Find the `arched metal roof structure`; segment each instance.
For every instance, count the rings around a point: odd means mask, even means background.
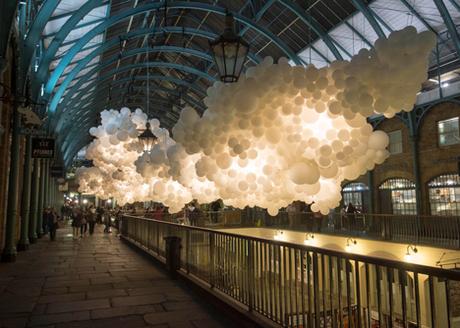
[[[87,130],[97,123],[99,112],[106,108],[126,106],[141,107],[146,104],[146,82],[153,86],[149,98],[156,110],[150,115],[158,117],[164,126],[171,128],[180,113],[181,107],[188,103],[199,111],[206,109],[202,101],[217,75],[208,47],[208,41],[217,37],[223,31],[223,16],[227,9],[235,15],[239,33],[252,46],[245,68],[257,64],[264,56],[288,57],[293,64],[324,66],[337,59],[347,60],[362,48],[370,48],[378,37],[385,37],[393,31],[412,24],[419,30],[431,30],[438,35],[438,45],[431,58],[430,74],[436,84],[436,76],[457,69],[460,65],[460,39],[458,29],[460,22],[460,5],[457,0],[236,0],[229,1],[217,0],[168,1],[143,0],[26,0],[18,4],[18,26],[22,37],[20,81],[24,90],[30,80],[31,96],[39,102],[46,103],[49,133],[56,134],[63,159],[68,164],[77,152],[91,140]],[[0,58],[3,53],[5,34],[3,28],[0,32]]]

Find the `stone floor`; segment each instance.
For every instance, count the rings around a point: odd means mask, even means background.
[[[103,234],[101,227],[97,227],[95,234],[73,241],[70,228],[59,229],[57,240],[51,243],[46,236],[26,252],[20,253],[16,263],[0,264],[0,327],[89,327],[121,327],[126,328],[149,327],[200,327],[232,327],[224,322],[229,320],[218,313],[187,290],[186,286],[180,281],[171,280],[164,271],[119,240],[114,234]]]

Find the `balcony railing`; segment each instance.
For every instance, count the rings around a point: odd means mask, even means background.
[[[272,240],[245,236],[214,230],[137,217],[123,216],[121,228],[122,237],[160,260],[165,262],[166,252],[164,237],[173,236],[181,238],[180,270],[185,277],[190,275],[233,299],[245,310],[255,312],[283,327],[455,327],[460,320],[460,272],[389,260]]]
[[[460,217],[448,216],[387,215],[381,214],[343,214],[335,213],[325,216],[309,212],[290,212],[282,211],[276,216],[270,216],[263,210],[247,209],[249,210],[230,210],[215,212],[203,212],[202,219],[198,221],[199,225],[214,227],[230,227],[234,226],[249,227],[262,227],[329,234],[398,242],[420,244],[445,248],[460,249]]]

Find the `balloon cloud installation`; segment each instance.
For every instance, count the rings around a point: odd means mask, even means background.
[[[371,115],[380,114],[390,118],[400,111],[411,111],[422,82],[426,80],[429,54],[435,43],[435,36],[430,32],[417,33],[415,27],[408,27],[403,30],[394,32],[386,39],[378,39],[372,49],[362,49],[349,61],[334,61],[327,67],[318,69],[313,66],[290,66],[287,59],[281,57],[276,64],[270,56],[257,66],[248,68],[236,83],[226,84],[219,81],[209,88],[204,102],[208,109],[201,116],[191,107],[184,108],[172,130],[173,138],[157,119],[148,120],[147,115],[137,108],[133,113],[128,109],[102,111],[102,124],[89,130],[95,139],[87,148],[87,157],[95,163],[93,168],[80,168],[77,173],[81,191],[93,193],[102,198],[114,197],[121,204],[128,202],[154,200],[164,203],[173,212],[178,212],[187,203],[194,199],[201,203],[207,203],[220,198],[233,207],[258,206],[268,209],[269,214],[276,215],[279,209],[298,199],[311,204],[311,209],[325,214],[339,205],[341,198],[341,185],[344,180],[353,180],[382,163],[390,155],[386,149],[389,143],[387,134],[373,129],[366,119]],[[145,151],[138,138],[139,132],[145,129],[147,121],[157,141],[150,151]]]

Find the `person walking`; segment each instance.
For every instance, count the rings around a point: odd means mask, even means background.
[[[81,227],[82,215],[81,209],[77,208],[75,208],[72,215],[72,222],[73,238],[74,240],[78,238],[79,236],[79,232]]]
[[[354,205],[350,202],[347,206],[346,211],[347,220],[349,225],[347,229],[352,230],[356,228],[356,213],[357,211]]]
[[[48,206],[44,208],[42,214],[42,227],[43,233],[45,236],[48,232],[48,220],[49,210],[49,206]]]
[[[82,216],[80,230],[80,235],[81,239],[84,235],[86,235],[88,228],[88,219],[87,221],[88,213],[88,209],[86,209],[82,212]]]
[[[102,207],[98,206],[96,210],[96,221],[98,224],[102,224],[103,223],[102,221],[104,210]]]
[[[157,204],[155,208],[153,214],[153,219],[158,220],[162,220],[163,218],[163,212],[164,210],[162,205],[161,204]]]
[[[47,224],[50,237],[50,241],[54,241],[56,237],[57,224],[58,220],[58,216],[54,208],[48,208],[47,219]]]
[[[196,226],[198,225],[198,221],[200,217],[201,211],[200,211],[194,201],[188,207],[188,215],[191,227],[192,226]]]
[[[93,235],[96,222],[96,209],[91,205],[87,213],[87,219],[89,226],[89,234],[92,235]]]
[[[221,205],[219,200],[215,200],[211,205],[211,223],[217,223],[218,221],[218,215],[221,208]]]
[[[105,212],[104,210],[104,217],[103,215],[105,226],[104,233],[111,233],[110,227],[111,223],[111,217],[110,212],[106,210]]]

